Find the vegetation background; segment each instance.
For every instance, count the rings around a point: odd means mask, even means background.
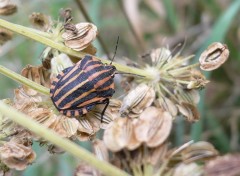
[[[218,41],[228,44],[230,52],[230,56],[227,62],[220,68],[212,72],[205,74],[212,81],[207,85],[206,89],[201,91],[201,101],[199,104],[199,109],[201,116],[201,120],[195,124],[190,124],[180,117],[176,119],[171,136],[172,146],[178,146],[189,140],[203,140],[212,143],[222,154],[226,153],[239,152],[240,148],[239,142],[240,120],[240,76],[240,54],[239,50],[240,44],[240,19],[238,18],[240,10],[240,0],[234,0],[161,0],[163,1],[155,0],[91,0],[85,1],[81,1],[93,23],[98,27],[99,33],[105,44],[107,49],[111,54],[114,50],[117,36],[120,36],[120,40],[117,53],[118,58],[126,57],[139,62],[140,56],[154,48],[163,47],[168,47],[172,50],[178,43],[186,43],[181,55],[186,56],[194,53],[196,61],[201,53],[211,42]],[[15,34],[12,40],[0,48],[0,64],[18,73],[28,64],[35,65],[40,65],[41,61],[40,56],[45,47],[41,44],[35,42],[19,35]],[[54,19],[58,20],[59,9],[64,8],[71,8],[74,23],[86,21],[78,5],[80,0],[71,1],[59,0],[46,1],[36,0],[35,1],[27,0],[23,1],[17,1],[18,5],[18,12],[11,16],[3,18],[9,21],[18,24],[30,27],[29,16],[34,12],[40,12],[50,16]],[[74,169],[78,161],[66,153],[58,156],[49,154],[44,147],[34,144],[35,150],[37,153],[37,161],[24,172],[16,172],[16,175],[32,176],[41,175],[49,176],[56,175],[60,176],[73,175]],[[6,77],[0,75],[0,98],[13,98],[13,89],[19,85]],[[97,49],[97,56],[102,57],[107,57],[105,52],[97,40],[94,45]],[[88,143],[80,143],[88,148]]]

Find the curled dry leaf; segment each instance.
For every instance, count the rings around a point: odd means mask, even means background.
[[[200,56],[199,60],[201,69],[206,71],[210,71],[214,70],[218,68],[228,59],[229,55],[229,51],[227,45],[218,42],[214,42],[209,46],[208,47]]]
[[[240,154],[228,154],[228,155],[217,157],[217,158],[210,161],[206,164],[205,169],[205,175],[210,176],[238,176],[240,172]]]
[[[137,140],[143,143],[144,142],[149,147],[156,147],[162,144],[163,144],[169,135],[171,130],[172,124],[172,117],[168,112],[164,111],[161,109],[153,107],[147,107],[141,114],[139,118],[135,124],[134,125],[134,130],[136,137]]]
[[[0,45],[2,45],[6,43],[8,41],[12,39],[13,33],[10,31],[4,28],[0,28]]]
[[[76,30],[66,30],[62,35],[65,45],[77,51],[80,51],[84,49],[91,44],[92,41],[96,38],[97,32],[97,28],[94,24],[88,23],[79,23],[75,25]],[[77,33],[76,31],[77,29]]]
[[[215,149],[213,145],[207,142],[203,141],[199,141],[189,146],[181,152],[182,156],[182,160],[186,163],[189,163],[194,162],[200,160],[202,161],[208,159],[216,157],[218,155],[218,151]]]
[[[124,98],[120,110],[121,115],[126,115],[134,117],[139,115],[145,108],[151,105],[155,97],[155,93],[152,87],[147,86],[147,85],[142,83],[135,88],[130,91]]]
[[[51,17],[48,16],[42,13],[33,12],[29,17],[29,19],[32,25],[38,29],[42,30],[43,31],[48,31],[50,28],[52,24],[52,22]]]
[[[6,164],[9,168],[13,168],[17,170],[23,170],[36,159],[36,155],[32,149],[31,146],[25,146],[22,144],[16,143],[12,141],[8,141],[10,142],[6,142],[3,146],[0,147],[0,158],[2,162]]]

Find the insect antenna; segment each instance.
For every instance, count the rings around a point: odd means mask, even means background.
[[[114,54],[112,59],[110,63],[111,66],[112,64],[112,63],[116,55],[117,50],[119,41],[119,35],[117,39],[117,40]]]

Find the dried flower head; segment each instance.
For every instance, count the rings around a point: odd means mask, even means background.
[[[173,56],[169,50],[165,48],[160,48],[153,50],[150,54],[152,65],[145,65],[144,70],[152,74],[152,79],[137,78],[139,79],[136,81],[142,82],[152,87],[152,88],[156,94],[155,97],[156,101],[153,104],[158,107],[160,107],[169,112],[175,118],[179,113],[186,117],[188,121],[193,122],[198,120],[200,116],[197,110],[196,105],[199,100],[198,89],[204,87],[208,82],[202,74],[198,71],[193,68],[198,66],[196,64],[190,65],[186,65],[186,62],[194,56],[190,56],[185,58],[180,56],[180,52]]]
[[[91,44],[92,41],[96,38],[97,32],[97,28],[94,24],[88,23],[79,23],[75,25],[68,25],[67,29],[62,35],[65,45],[77,51],[80,51],[84,49]]]
[[[209,46],[208,47],[200,56],[199,60],[200,64],[200,68],[203,70],[207,71],[211,71],[216,69],[220,67],[223,63],[225,63],[229,56],[229,51],[227,45],[218,42],[214,42]]]

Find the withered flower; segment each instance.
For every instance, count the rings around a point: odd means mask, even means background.
[[[24,144],[18,143],[17,144],[14,140],[10,140],[12,141],[7,142],[3,145],[0,148],[0,158],[2,162],[6,164],[9,168],[13,168],[17,170],[23,170],[30,164],[35,160],[36,156],[35,152],[32,150],[31,146],[25,146]]]
[[[97,28],[94,24],[88,23],[79,23],[74,26],[74,29],[70,30],[72,28],[68,28],[62,35],[65,45],[77,51],[80,51],[88,47],[91,43],[96,37],[97,33]],[[76,31],[77,29],[77,33]]]
[[[152,63],[151,65],[145,65],[143,69],[148,72],[152,74],[152,78],[145,79],[143,78],[138,78],[137,81],[142,82],[152,87],[152,88],[156,94],[154,104],[155,106],[160,107],[169,112],[175,118],[179,114],[185,116],[188,121],[193,122],[199,120],[200,116],[197,110],[196,105],[199,100],[198,89],[204,88],[204,87],[208,82],[202,74],[193,67],[199,66],[196,64],[190,65],[186,65],[186,62],[194,56],[190,56],[185,58],[180,56],[180,52],[173,56],[169,50],[165,48],[159,48],[154,50],[150,54],[150,56]]]

